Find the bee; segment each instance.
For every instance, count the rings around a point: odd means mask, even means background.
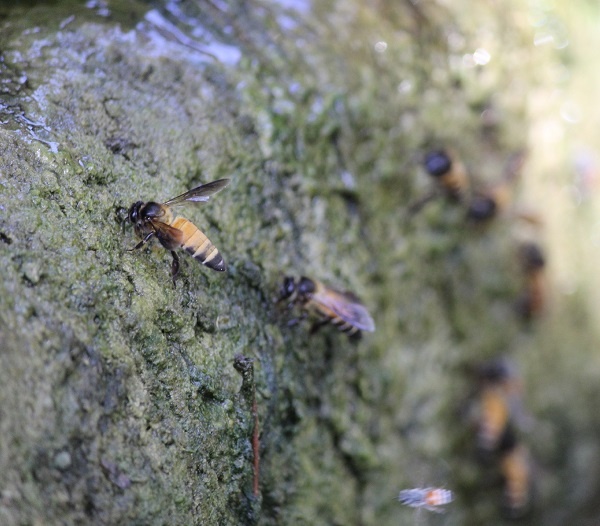
[[[176,215],[171,208],[190,202],[207,202],[211,196],[229,185],[230,179],[220,179],[209,183],[201,185],[163,203],[136,201],[129,210],[129,220],[134,224],[136,235],[142,239],[131,251],[139,249],[155,236],[163,247],[171,251],[172,259],[171,273],[174,285],[179,271],[179,258],[175,250],[181,247],[198,261],[216,271],[226,271],[226,265],[219,251],[199,228],[186,218]]]
[[[464,164],[452,154],[445,150],[433,150],[426,154],[424,160],[424,166],[427,172],[438,181],[440,185],[450,197],[458,200],[463,198],[465,193],[469,188],[469,182]]]
[[[512,432],[510,425],[520,402],[521,385],[516,374],[505,360],[494,360],[483,365],[480,369],[480,375],[481,387],[479,397],[479,413],[477,435],[477,446],[479,451],[486,456],[497,451],[506,434]]]
[[[298,304],[304,309],[305,315],[309,312],[314,312],[323,320],[313,327],[313,332],[321,326],[328,323],[335,325],[341,331],[351,335],[357,335],[361,331],[373,332],[375,328],[373,320],[360,300],[352,292],[341,292],[329,287],[318,281],[305,277],[300,277],[297,281],[292,277],[285,277],[282,286],[278,302],[288,300],[290,308]]]
[[[518,151],[509,157],[504,170],[502,180],[486,189],[481,191],[475,192],[468,205],[467,210],[467,218],[475,222],[485,222],[493,218],[508,208],[513,199],[515,183],[520,179],[521,171],[526,159],[526,151]],[[519,214],[524,219],[533,222],[537,222],[537,217],[533,214],[530,219],[527,213]]]
[[[528,320],[539,315],[544,309],[546,301],[546,295],[545,272],[546,261],[542,249],[535,242],[527,242],[522,244],[519,250],[519,257],[525,280],[524,290],[517,304],[517,309],[519,313],[524,319]]]
[[[427,510],[439,513],[445,512],[441,507],[453,501],[453,496],[450,490],[439,488],[428,487],[426,488],[418,488],[402,490],[399,492],[398,499],[402,504],[415,508],[424,508]]]
[[[502,386],[494,385],[484,387],[480,395],[480,415],[477,434],[477,445],[479,450],[483,453],[487,453],[495,451],[503,435],[506,431],[510,418],[510,412],[504,390]]]
[[[528,448],[524,445],[517,442],[516,438],[511,434],[503,446],[503,453],[500,462],[500,469],[504,482],[504,489],[503,508],[507,516],[514,519],[522,517],[531,511],[533,496],[532,498],[533,488],[532,466]]]
[[[505,210],[512,203],[513,191],[512,186],[504,182],[491,187],[484,191],[476,192],[469,202],[467,209],[467,218],[475,222],[485,222],[493,218]]]
[[[465,167],[461,161],[453,154],[446,150],[440,149],[427,152],[423,160],[423,165],[427,173],[437,181],[438,187],[415,202],[408,207],[408,216],[411,217],[421,210],[424,206],[439,195],[439,190],[441,190],[450,198],[457,201],[463,201],[469,189],[469,181]]]

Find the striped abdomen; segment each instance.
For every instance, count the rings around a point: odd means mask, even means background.
[[[311,308],[317,312],[317,314],[338,328],[342,332],[353,335],[360,331],[359,329],[339,316],[331,309],[315,300],[311,300],[306,307]]]
[[[175,217],[169,225],[183,232],[181,243],[181,248],[185,249],[190,255],[203,264],[216,271],[226,271],[226,265],[219,251],[203,232],[190,221],[182,217]]]
[[[501,471],[505,481],[504,493],[505,503],[508,512],[515,517],[523,515],[527,510],[531,503],[532,475],[528,452],[527,448],[522,445],[517,445],[505,454],[501,461]]]

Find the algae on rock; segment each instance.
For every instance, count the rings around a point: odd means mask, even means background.
[[[530,66],[520,45],[529,31],[497,7],[476,8],[467,16],[438,4],[329,2],[293,7],[260,1],[219,4],[199,0],[148,13],[144,3],[130,9],[115,1],[85,9],[64,4],[10,9],[3,13],[0,182],[1,348],[0,359],[0,523],[5,524],[391,524],[407,514],[394,499],[399,488],[427,484],[442,471],[441,484],[455,485],[459,500],[443,524],[496,524],[497,502],[479,490],[465,422],[456,416],[470,387],[465,366],[511,349],[523,332],[511,309],[518,282],[507,225],[501,222],[484,231],[469,230],[457,205],[438,199],[408,222],[407,209],[428,187],[417,161],[429,145],[449,144],[461,152],[483,180],[499,174],[503,160],[525,140],[522,105],[528,77],[512,92],[506,87]],[[158,246],[128,253],[136,242],[125,211],[135,200],[165,200],[198,184],[224,176],[233,183],[208,204],[184,210],[221,250],[230,270],[216,274],[183,255],[178,287],[171,287],[168,252]],[[283,274],[306,275],[356,291],[374,315],[378,331],[355,345],[329,328],[309,337],[305,326],[290,327],[272,302]],[[238,353],[254,359],[261,438],[261,498],[252,496],[252,417],[232,363]],[[477,42],[472,21],[487,29],[491,46],[510,38],[503,57],[488,68],[461,69],[457,62]],[[484,110],[497,121],[479,119]]]

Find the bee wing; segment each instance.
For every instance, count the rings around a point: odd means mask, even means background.
[[[152,226],[154,227],[157,238],[164,247],[171,250],[181,247],[183,244],[183,231],[164,223],[156,220],[151,222]]]
[[[341,292],[330,289],[326,289],[315,294],[314,299],[333,311],[338,316],[345,321],[362,331],[373,332],[376,328],[373,320],[366,309],[354,294],[347,292]]]
[[[209,200],[210,196],[218,192],[230,184],[230,179],[220,179],[199,186],[171,199],[164,204],[168,206],[176,206],[184,203],[188,201],[193,202],[205,202]]]

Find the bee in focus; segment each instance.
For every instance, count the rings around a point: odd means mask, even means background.
[[[131,251],[138,250],[155,236],[163,247],[171,251],[172,259],[171,273],[174,285],[179,271],[179,258],[175,250],[181,247],[198,261],[216,271],[226,271],[226,265],[219,251],[199,228],[186,218],[175,215],[172,208],[190,202],[207,202],[211,196],[229,185],[230,179],[221,179],[201,185],[163,203],[138,201],[132,205],[129,211],[129,220],[134,224],[136,235],[142,239]]]
[[[312,333],[323,325],[330,323],[336,326],[341,331],[351,335],[359,335],[360,331],[374,332],[375,328],[374,322],[366,309],[359,299],[352,292],[341,292],[329,287],[318,281],[305,277],[300,277],[297,281],[292,277],[285,277],[282,285],[278,302],[287,300],[290,308],[297,304],[304,309],[304,317],[311,312],[322,318],[320,322],[313,326]]]
[[[427,510],[439,513],[445,512],[441,507],[453,501],[452,491],[440,488],[426,487],[428,488],[418,488],[402,490],[399,492],[398,499],[402,504],[415,508],[423,508]]]
[[[479,415],[477,425],[477,447],[480,453],[486,457],[496,452],[506,434],[512,432],[510,425],[520,403],[521,384],[515,372],[505,360],[495,360],[485,364],[480,368],[479,377],[481,385],[479,396]]]
[[[456,156],[445,150],[433,150],[426,154],[424,160],[424,166],[428,174],[435,178],[439,184],[449,197],[459,200],[462,199],[469,188],[469,181],[466,170],[464,165]]]
[[[541,247],[533,242],[526,242],[521,245],[519,249],[519,258],[525,279],[524,290],[517,303],[517,308],[518,312],[525,320],[529,320],[540,315],[543,311],[546,303],[546,294],[545,271],[546,261]]]
[[[528,448],[524,445],[518,442],[512,433],[507,436],[502,447],[502,456],[500,460],[500,469],[504,482],[504,489],[503,508],[505,513],[509,518],[516,519],[524,516],[531,511],[533,502],[533,481],[531,460]]]

